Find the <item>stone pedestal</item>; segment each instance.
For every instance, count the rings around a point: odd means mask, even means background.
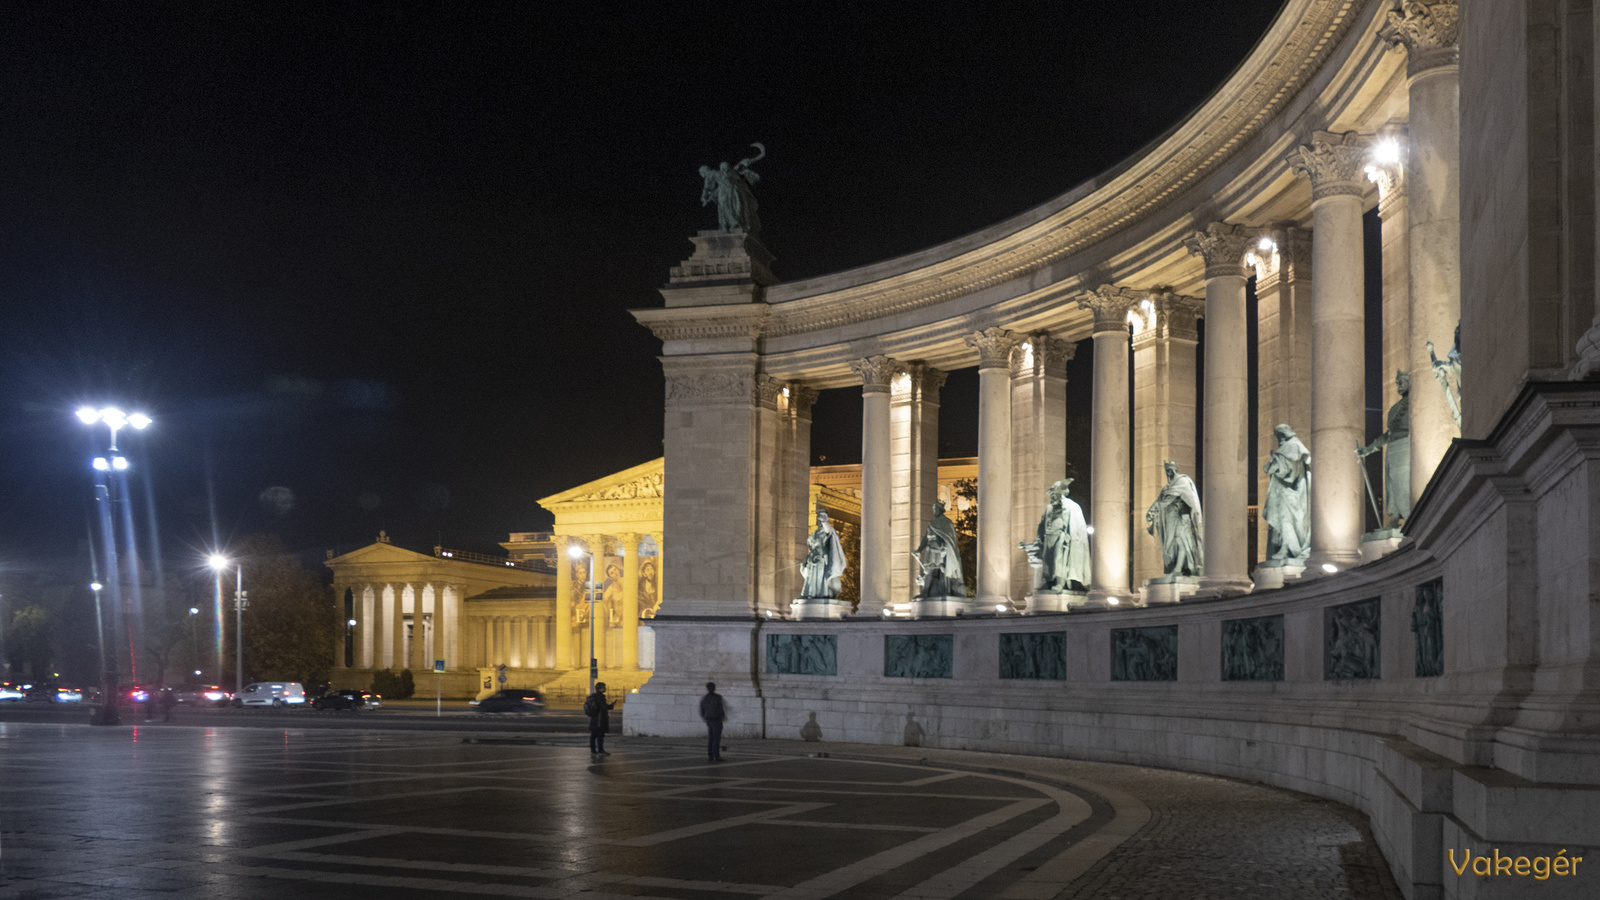
[[[1402,532],[1398,529],[1383,529],[1363,534],[1360,552],[1360,562],[1364,564],[1377,560],[1397,549],[1402,537]]]
[[[1201,579],[1193,576],[1166,575],[1147,580],[1140,590],[1140,596],[1144,605],[1172,603],[1180,602],[1183,598],[1193,595],[1199,590]]]
[[[1066,591],[1062,592],[1037,592],[1027,595],[1027,605],[1024,615],[1033,615],[1043,613],[1067,612],[1071,609],[1083,606],[1088,602],[1088,593],[1084,591]]]
[[[911,617],[915,619],[942,617],[951,617],[968,612],[971,601],[964,597],[945,596],[945,597],[914,600],[911,605]]]
[[[801,598],[790,601],[790,617],[797,620],[841,619],[851,613],[851,605],[836,598]]]
[[[1271,565],[1263,563],[1258,565],[1253,574],[1253,580],[1257,590],[1280,588],[1287,582],[1298,580],[1307,570],[1304,565]]]
[[[671,270],[669,290],[663,291],[668,307],[718,305],[759,300],[761,288],[777,283],[770,269],[774,257],[756,237],[742,232],[726,232],[718,230],[703,230],[690,239],[695,248],[692,254]]]

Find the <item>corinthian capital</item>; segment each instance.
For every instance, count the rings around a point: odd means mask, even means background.
[[[862,380],[863,392],[890,392],[892,379],[905,369],[900,361],[883,356],[873,356],[851,362],[850,367]]]
[[[979,369],[1000,368],[1010,368],[1011,353],[1026,339],[1024,335],[1003,328],[994,327],[965,336],[965,341],[968,346],[977,349],[979,353]]]
[[[1198,255],[1204,258],[1206,279],[1228,276],[1249,277],[1250,271],[1244,257],[1260,238],[1257,230],[1220,222],[1210,224],[1205,231],[1196,232],[1184,241],[1184,245],[1192,255]]]
[[[818,391],[799,382],[791,382],[787,384],[788,408],[791,413],[800,418],[809,420],[811,416],[813,407],[819,396]]]
[[[1203,298],[1180,295],[1168,289],[1159,289],[1151,295],[1156,310],[1158,335],[1192,341],[1198,340],[1197,320],[1204,316],[1205,304]]]
[[[907,397],[920,401],[937,403],[940,391],[948,377],[948,373],[920,362],[909,362],[904,365],[904,378],[895,380],[892,392],[896,397]]]
[[[1093,335],[1122,332],[1126,333],[1128,326],[1128,311],[1142,300],[1144,295],[1126,288],[1104,285],[1085,293],[1078,301],[1079,307],[1094,311]]]
[[[1426,3],[1421,0],[1403,0],[1398,9],[1388,12],[1380,36],[1392,47],[1403,46],[1407,53],[1407,72],[1412,76],[1437,67],[1458,64],[1458,22],[1459,4],[1453,0]]]
[[[1289,155],[1288,161],[1293,169],[1308,176],[1312,184],[1314,201],[1337,196],[1362,196],[1366,190],[1366,169],[1373,140],[1371,136],[1354,132],[1336,133],[1318,131],[1313,134],[1311,142],[1298,148]]]
[[[1028,340],[1030,345],[1035,367],[1042,373],[1065,377],[1067,364],[1075,357],[1076,343],[1054,338],[1042,331],[1029,336]]]

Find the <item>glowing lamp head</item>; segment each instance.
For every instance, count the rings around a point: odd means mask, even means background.
[[[352,618],[347,621],[347,625],[354,628],[357,624],[357,619]]]
[[[93,459],[92,464],[93,468],[98,471],[105,471],[109,470],[111,466],[109,460],[103,457],[97,457]]]
[[[881,616],[888,617],[892,615],[891,609],[885,608],[881,610]]]
[[[91,582],[89,586],[92,591],[100,591],[104,585],[98,582]]]
[[[190,615],[198,615],[200,610],[196,607],[191,607],[189,610]]]
[[[219,554],[212,554],[208,560],[210,567],[219,572],[227,568],[229,564],[229,560],[225,557]]]
[[[1259,241],[1257,246],[1259,251],[1263,253],[1269,253],[1276,250],[1276,245],[1271,237],[1264,236]]]
[[[580,559],[584,556],[585,552],[582,548],[576,545],[569,546],[568,554],[573,560]]]
[[[1115,606],[1119,604],[1119,599],[1115,597],[1108,597],[1107,600],[1108,605]]]
[[[77,410],[76,414],[79,419],[86,424],[93,424],[99,420],[100,415],[98,411],[89,407],[82,407]]]
[[[1398,141],[1392,138],[1386,138],[1373,145],[1372,158],[1377,165],[1394,165],[1401,162],[1401,149]]]
[[[141,430],[149,426],[152,422],[151,418],[141,413],[134,413],[127,418],[127,423],[137,430]]]
[[[118,409],[114,408],[106,408],[99,412],[100,419],[111,428],[114,430],[118,430],[125,426],[128,422],[126,415]]]
[[[112,458],[111,463],[113,469],[120,471],[128,470],[129,466],[127,459],[123,457],[118,456]]]
[[[996,604],[995,611],[1001,613],[1006,612],[1007,608],[1005,604]]]

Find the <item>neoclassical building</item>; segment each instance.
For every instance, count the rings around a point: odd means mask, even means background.
[[[822,277],[779,284],[758,234],[705,230],[662,290],[665,305],[633,312],[661,341],[665,375],[664,566],[654,677],[627,706],[630,734],[694,735],[702,683],[714,679],[728,699],[730,735],[795,738],[809,722],[827,739],[898,743],[914,723],[924,744],[1137,762],[1252,778],[1333,798],[1363,809],[1407,897],[1503,896],[1526,885],[1458,877],[1443,864],[1447,848],[1529,855],[1600,845],[1600,391],[1595,268],[1595,20],[1587,0],[1288,0],[1266,35],[1212,97],[1160,139],[1104,174],[1008,221],[921,252]],[[880,614],[906,598],[910,551],[937,494],[935,438],[945,373],[976,366],[979,381],[977,593],[962,617],[908,621]],[[807,530],[811,412],[822,389],[861,389],[860,608],[844,621],[787,621]],[[1087,604],[1064,614],[1029,611],[1026,540],[1063,468],[1067,392],[1089,391],[1094,412],[1088,515],[1093,566]],[[1360,448],[1374,438],[1365,425],[1367,332],[1380,330],[1386,411],[1397,399],[1394,372],[1410,371],[1408,516],[1400,535],[1368,532]],[[1159,566],[1133,537],[1171,459],[1196,478],[1203,498],[1205,566],[1194,597],[1146,606],[1137,588]],[[1250,491],[1283,423],[1310,449],[1309,556],[1304,569],[1252,566]],[[1382,315],[1364,312],[1363,216],[1381,220]],[[1092,382],[1067,384],[1065,362],[1092,345]]]

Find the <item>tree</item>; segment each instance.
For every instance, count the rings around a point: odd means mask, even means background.
[[[313,573],[306,571],[275,535],[254,535],[243,540],[234,554],[243,567],[243,583],[249,602],[243,614],[243,654],[246,681],[297,681],[311,686],[325,682],[332,668],[339,632],[334,595]],[[230,669],[234,665],[236,616],[230,602],[225,602],[226,653]]]
[[[956,480],[953,485],[955,496],[968,501],[966,509],[959,509],[959,503],[953,504],[957,507],[952,523],[957,535],[965,585],[968,597],[976,597],[978,506],[978,489],[976,479],[969,478]]]
[[[14,667],[19,663],[26,663],[29,675],[36,680],[49,675],[52,644],[52,622],[46,610],[39,605],[30,605],[14,611],[5,630],[6,654]]]

